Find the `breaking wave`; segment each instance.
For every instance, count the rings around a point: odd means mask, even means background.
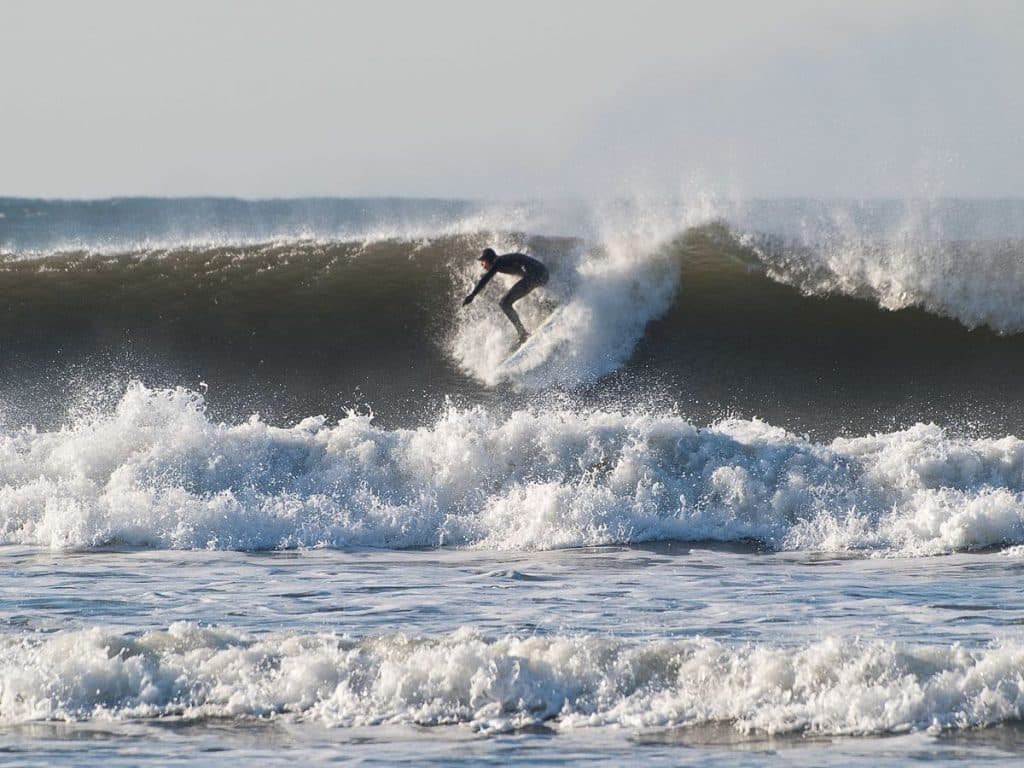
[[[560,730],[609,725],[643,729],[723,723],[742,731],[767,733],[878,734],[988,726],[1024,718],[1024,649],[1015,644],[980,649],[829,639],[794,648],[755,645],[733,646],[706,639],[638,643],[582,636],[485,637],[468,628],[434,639],[395,634],[356,640],[334,636],[282,633],[253,636],[181,623],[133,638],[97,629],[61,632],[44,637],[0,637],[0,721],[8,724],[39,720],[129,719],[171,716],[190,718],[288,717],[338,727],[402,724],[432,725],[463,724],[488,733],[544,724]]]
[[[127,333],[148,348],[172,338],[185,347],[233,346],[233,352],[252,334],[273,345],[275,328],[283,326],[289,350],[310,338],[311,354],[332,336],[344,340],[340,353],[381,355],[407,337],[433,355],[432,368],[454,367],[491,387],[504,379],[529,388],[586,384],[622,367],[633,357],[650,324],[673,309],[693,308],[692,317],[721,301],[731,282],[737,314],[781,283],[813,297],[852,296],[889,311],[917,307],[972,328],[986,326],[1005,335],[1024,330],[1024,207],[1007,203],[888,204],[736,203],[699,198],[687,202],[633,201],[596,205],[503,205],[449,201],[354,200],[350,201],[117,200],[76,203],[0,200],[0,293],[11,307],[1,329],[17,348],[27,343],[23,329],[42,325],[50,330],[25,355],[38,357]],[[464,311],[458,301],[479,275],[473,257],[485,246],[528,251],[552,266],[552,283],[518,304],[527,326],[535,329],[556,304],[565,307],[531,366],[508,371],[499,365],[512,349],[514,333],[496,305],[498,286]],[[815,325],[820,311],[791,300],[781,302],[770,321],[783,327],[794,312]],[[83,326],[97,333],[81,339]],[[890,321],[897,332],[905,321]],[[863,323],[864,312],[849,323]]]
[[[286,428],[271,426],[255,416],[240,424],[216,423],[205,414],[202,395],[182,389],[154,390],[135,383],[111,413],[90,416],[57,431],[7,430],[0,435],[0,542],[59,548],[123,545],[165,548],[218,548],[248,550],[317,546],[398,548],[447,545],[524,550],[675,540],[757,541],[769,548],[923,555],[965,549],[1024,544],[1024,441],[1015,437],[958,439],[937,426],[921,424],[903,431],[816,443],[756,420],[726,420],[702,429],[673,414],[579,409],[519,410],[501,418],[482,408],[450,409],[433,423],[413,429],[383,429],[368,415],[352,413],[333,425],[316,416]]]

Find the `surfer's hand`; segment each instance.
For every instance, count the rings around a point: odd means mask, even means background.
[[[471,303],[473,299],[473,295],[470,295],[465,297],[462,303],[462,306],[467,306]]]

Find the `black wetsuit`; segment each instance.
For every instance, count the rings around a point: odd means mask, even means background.
[[[500,306],[515,327],[522,342],[528,335],[512,305],[536,288],[545,285],[549,278],[548,269],[539,261],[522,253],[510,253],[497,256],[487,271],[467,298],[466,303],[470,301],[483,289],[496,273],[521,275],[522,279],[515,283],[500,301]]]

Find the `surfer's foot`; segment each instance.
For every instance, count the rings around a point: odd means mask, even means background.
[[[530,338],[530,334],[525,332],[519,333],[519,344],[520,346],[526,342]]]

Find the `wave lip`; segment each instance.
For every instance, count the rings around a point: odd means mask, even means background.
[[[0,721],[9,724],[38,720],[130,719],[175,716],[188,718],[285,716],[340,727],[392,724],[464,724],[481,731],[503,731],[546,722],[562,730],[600,726],[650,728],[726,722],[741,731],[769,733],[872,734],[980,727],[1016,720],[1024,716],[1024,648],[1014,645],[980,649],[827,639],[794,649],[751,644],[737,647],[706,639],[637,643],[581,636],[487,638],[466,627],[440,639],[387,635],[358,641],[329,635],[276,634],[253,637],[182,623],[132,639],[96,629],[62,632],[52,636],[0,640]]]
[[[115,410],[54,432],[27,430],[0,433],[0,538],[1,542],[60,548],[110,545],[253,550],[309,546],[397,548],[448,545],[525,550],[632,543],[657,540],[757,540],[774,549],[926,555],[963,549],[1024,544],[1024,442],[1015,437],[967,440],[952,438],[936,425],[921,425],[899,432],[815,443],[759,421],[729,420],[701,429],[674,415],[563,409],[514,412],[500,419],[482,409],[450,409],[434,423],[415,429],[387,430],[374,425],[370,416],[353,414],[330,426],[323,417],[308,418],[289,428],[272,427],[256,417],[235,425],[211,422],[199,394],[182,389],[153,391],[137,383],[128,389]]]
[[[303,241],[334,242],[361,241],[368,243],[391,239],[411,240],[487,231],[552,226],[560,220],[572,221],[573,211],[527,204],[502,204],[461,200],[382,198],[249,200],[222,198],[185,198],[177,199],[131,198],[79,201],[49,201],[0,198],[0,254],[17,259],[32,259],[57,252],[78,251],[93,254],[122,254],[131,252]]]
[[[806,233],[798,240],[746,233],[737,237],[737,243],[756,255],[770,278],[799,289],[803,294],[818,296],[843,295],[864,299],[890,312],[915,306],[937,316],[951,318],[969,329],[985,326],[1000,334],[1014,334],[1024,331],[1024,267],[1024,239],[1003,237],[958,241],[930,231],[918,222],[907,222],[903,230],[877,235],[839,230],[822,233]]]

